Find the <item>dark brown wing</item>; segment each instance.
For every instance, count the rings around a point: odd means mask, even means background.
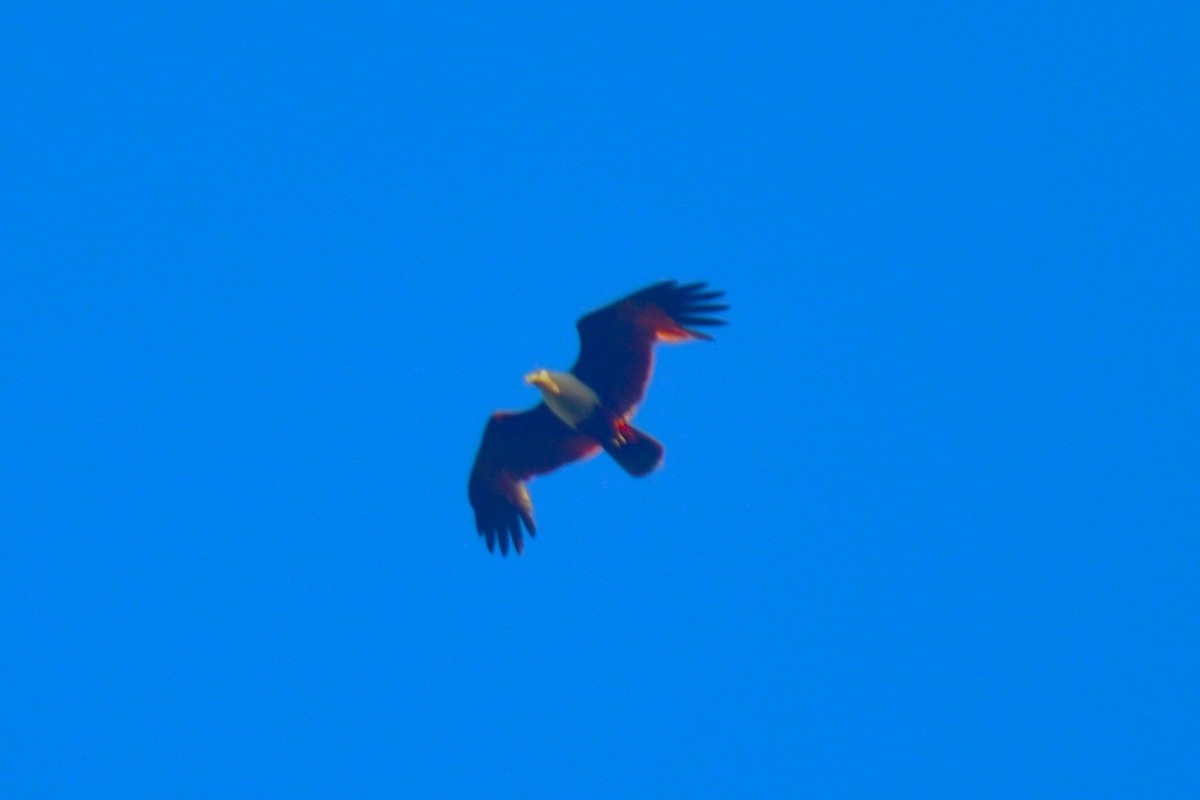
[[[711,340],[711,336],[692,328],[696,326],[720,326],[726,322],[708,315],[728,309],[728,305],[712,302],[725,294],[720,291],[707,291],[705,283],[680,284],[676,281],[666,281],[649,287],[586,315],[577,322],[581,346],[580,355],[571,372],[595,391],[607,407],[622,415],[629,413],[642,401],[653,370],[653,347],[658,341],[675,342],[694,340]]]
[[[536,531],[532,504],[524,481],[532,476],[549,472],[593,453],[600,448],[596,442],[565,425],[543,403],[525,412],[495,412],[489,420],[469,479],[469,498],[475,513],[477,530],[486,540],[490,552],[498,540],[502,554],[507,555],[510,537],[516,552],[523,553],[522,521],[532,537]]]

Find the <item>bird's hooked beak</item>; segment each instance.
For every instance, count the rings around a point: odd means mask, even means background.
[[[550,376],[547,370],[543,369],[528,373],[524,378],[525,382],[555,395],[561,394],[561,389],[555,381]]]

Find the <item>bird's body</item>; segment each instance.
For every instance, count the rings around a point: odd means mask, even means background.
[[[517,553],[523,552],[522,523],[532,536],[535,532],[532,502],[524,481],[605,449],[631,475],[642,476],[661,466],[664,448],[657,440],[629,424],[646,391],[653,368],[653,346],[661,341],[711,340],[710,336],[687,326],[723,325],[724,321],[707,316],[728,307],[710,302],[724,293],[704,290],[704,283],[682,285],[672,280],[654,285],[582,317],[577,324],[581,343],[581,354],[570,372],[538,370],[526,376],[526,381],[540,389],[544,402],[524,412],[495,412],[490,418],[470,476],[469,497],[475,513],[477,532],[485,537],[490,551],[498,541],[503,555],[507,553],[510,538]]]
[[[541,391],[546,404],[555,416],[575,431],[582,433],[601,445],[631,476],[640,477],[656,469],[661,463],[664,450],[657,440],[630,425],[628,420],[633,414],[622,415],[602,402],[596,392],[571,373],[555,372],[543,369],[526,376],[526,381]]]

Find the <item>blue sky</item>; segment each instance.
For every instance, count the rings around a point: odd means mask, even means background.
[[[2,66],[0,527],[0,793],[9,797],[1196,797],[1197,639],[1197,205],[1196,16],[1182,4],[535,4],[381,4],[355,7],[211,5],[185,10],[116,3],[38,5],[5,12]],[[571,364],[578,315],[663,278],[707,280],[729,292],[731,325],[712,343],[665,349],[639,424],[667,444],[666,469],[635,481],[602,457],[533,482],[541,533],[522,558],[490,556],[474,533],[465,480],[488,413],[533,403],[525,371]]]

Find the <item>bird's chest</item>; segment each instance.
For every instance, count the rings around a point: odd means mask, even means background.
[[[561,420],[573,428],[578,428],[581,423],[595,412],[600,405],[599,399],[593,390],[581,381],[572,377],[566,381],[558,380],[562,391],[557,394],[549,394],[544,399],[551,411]]]

